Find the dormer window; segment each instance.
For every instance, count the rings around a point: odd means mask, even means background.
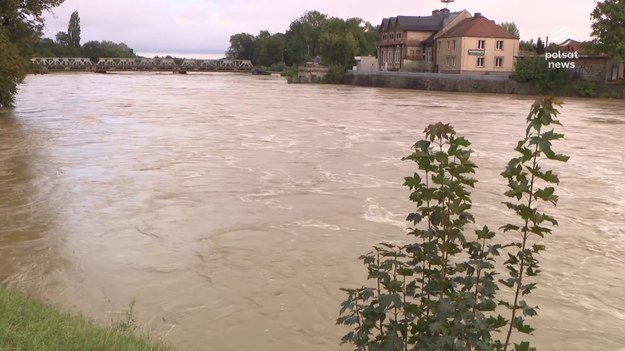
[[[401,32],[398,32],[396,35],[396,39],[401,39],[402,35]]]

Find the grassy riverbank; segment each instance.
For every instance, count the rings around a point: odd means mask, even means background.
[[[105,327],[99,326],[83,317],[71,315],[39,301],[0,288],[0,350],[34,350],[38,351],[55,350],[129,350],[137,351],[148,350],[172,350],[170,347],[159,341],[145,337],[137,336],[133,314],[128,313],[126,320]]]

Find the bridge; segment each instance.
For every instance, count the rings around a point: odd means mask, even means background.
[[[103,73],[110,71],[145,71],[149,72],[160,71],[164,71],[184,74],[188,72],[251,72],[255,69],[250,60],[221,59],[219,60],[190,59],[176,60],[168,58],[101,58],[96,62],[92,62],[89,58],[75,57],[37,57],[31,59],[31,63],[37,70],[45,72],[58,71],[79,71]]]

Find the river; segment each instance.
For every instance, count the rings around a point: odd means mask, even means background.
[[[140,323],[182,350],[337,350],[345,329],[334,325],[343,296],[339,288],[362,285],[367,273],[357,258],[381,240],[406,240],[404,217],[413,209],[402,181],[415,167],[403,160],[428,123],[446,121],[472,141],[479,182],[473,195],[477,224],[496,228],[512,216],[501,203],[506,182],[499,176],[523,132],[532,97],[465,94],[323,85],[289,85],[283,80],[240,74],[73,74],[30,75],[18,93],[15,110],[0,112],[0,283],[21,289],[105,323],[117,319],[134,298]],[[553,148],[571,156],[569,163],[556,166],[561,178],[559,207],[548,209],[561,224],[546,240],[538,289],[527,300],[541,308],[531,324],[537,329],[531,341],[542,350],[625,350],[625,101],[568,99],[561,109],[566,139]]]

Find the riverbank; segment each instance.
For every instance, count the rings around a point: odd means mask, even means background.
[[[536,87],[528,83],[517,82],[505,76],[491,75],[469,75],[422,73],[394,72],[366,72],[351,71],[345,74],[344,83],[348,85],[422,90],[435,91],[480,93],[535,95],[540,94]],[[589,82],[587,83],[573,83],[558,91],[548,92],[550,94],[560,96],[580,96],[625,99],[625,82],[619,82],[613,83]]]
[[[0,350],[19,350],[32,351],[59,350],[163,350],[172,350],[168,345],[145,336],[139,336],[135,333],[136,327],[132,310],[128,312],[125,320],[106,327],[99,326],[84,317],[72,315],[47,304],[5,289],[0,288]]]

